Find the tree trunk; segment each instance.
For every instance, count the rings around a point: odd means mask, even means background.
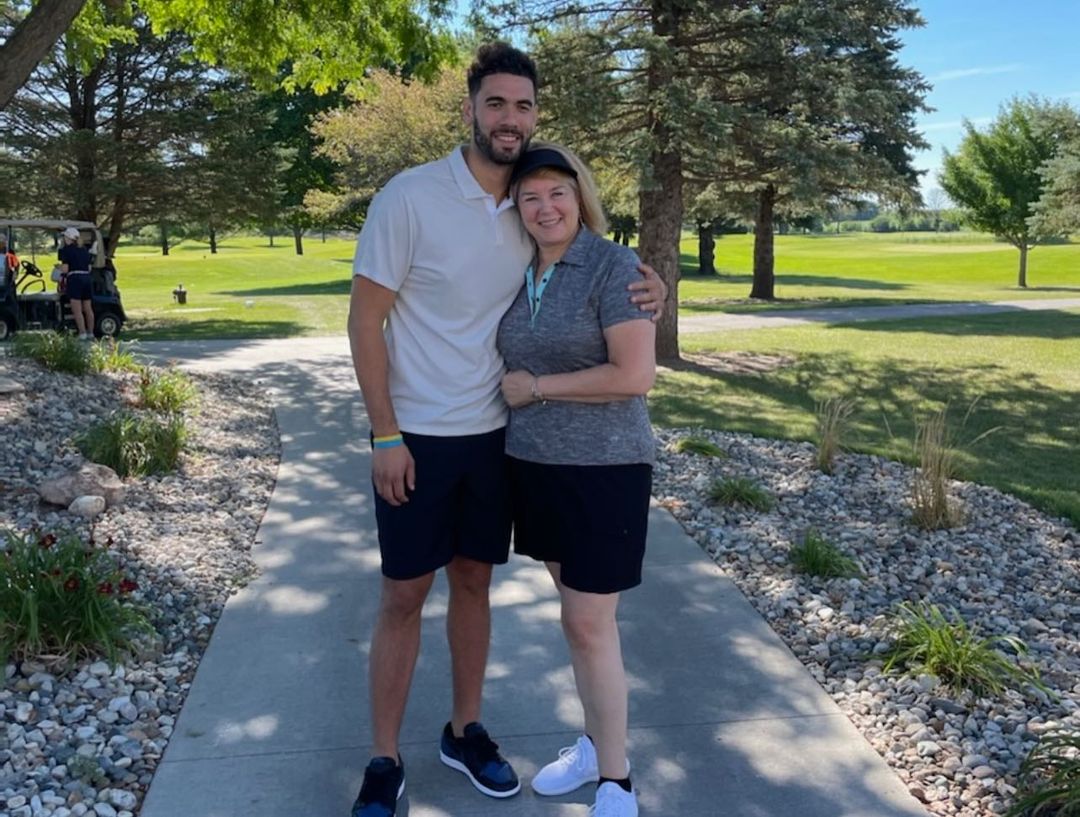
[[[630,232],[624,232],[622,236],[621,242],[622,246],[629,246],[630,240]]]
[[[612,237],[613,242],[617,244],[621,243],[622,233],[618,228],[613,231],[613,239]]]
[[[774,208],[776,197],[776,188],[770,184],[758,194],[758,208],[755,224],[753,271],[753,283],[750,298],[775,300],[774,287]]]
[[[210,223],[209,230],[209,241],[211,254],[217,254],[217,248],[216,229],[214,225]]]
[[[160,242],[161,250],[163,256],[168,256],[169,254],[168,230],[165,222],[159,222]]]
[[[269,235],[269,245],[272,249],[275,245],[274,244],[274,233],[271,232]]]
[[[293,225],[293,232],[296,254],[302,256],[303,254],[303,230],[297,225]]]
[[[0,110],[4,109],[41,61],[70,26],[84,5],[86,0],[40,0],[14,30],[11,36],[0,48]]]
[[[665,118],[665,104],[673,76],[673,63],[668,53],[654,51],[649,54],[646,72],[649,99],[653,100],[646,111],[646,128],[651,136],[653,147],[650,154],[648,169],[639,194],[639,231],[638,254],[646,263],[651,264],[668,287],[662,316],[657,324],[656,341],[656,356],[659,361],[679,360],[678,329],[678,295],[680,244],[683,209],[683,193],[682,156],[670,127]],[[673,48],[678,46],[680,3],[675,0],[651,0],[651,21],[653,32]]]
[[[699,251],[699,274],[711,276],[716,274],[714,261],[715,241],[712,222],[698,221]]]
[[[1025,244],[1020,245],[1020,257],[1018,281],[1018,286],[1022,288],[1027,288],[1027,258],[1029,247]]]

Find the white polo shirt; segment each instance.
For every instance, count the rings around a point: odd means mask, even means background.
[[[500,320],[522,285],[522,275],[532,255],[532,246],[509,197],[500,202],[483,190],[470,172],[460,147],[443,159],[407,170],[393,178],[373,199],[358,242],[352,271],[398,293],[384,330],[389,354],[389,391],[399,425],[404,431],[439,436],[459,436],[489,432],[507,425],[507,410],[499,390],[504,365],[495,345]]]

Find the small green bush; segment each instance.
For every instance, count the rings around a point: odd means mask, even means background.
[[[789,555],[792,564],[796,572],[824,578],[853,577],[861,575],[858,566],[854,560],[844,554],[834,545],[826,540],[814,529],[809,529],[806,534],[802,543],[791,548]]]
[[[137,585],[122,574],[106,550],[85,544],[74,534],[23,535],[10,531],[3,531],[4,546],[0,556],[0,667],[10,659],[42,658],[60,661],[104,654],[113,664],[135,636],[151,629],[145,612],[128,597]]]
[[[676,453],[690,453],[706,457],[725,458],[728,456],[724,450],[705,438],[692,436],[679,439],[674,448]]]
[[[79,375],[85,375],[93,369],[88,347],[92,345],[79,340],[75,335],[50,331],[19,332],[13,336],[12,353],[16,357],[34,360],[49,370]]]
[[[854,409],[854,404],[849,400],[842,398],[832,398],[818,403],[816,408],[818,440],[817,465],[823,473],[832,474],[835,456],[842,448],[842,440],[847,429],[849,419]]]
[[[176,369],[169,369],[160,373],[145,369],[140,379],[139,390],[141,404],[146,408],[156,411],[171,413],[178,413],[196,401],[197,392],[194,384],[188,375]]]
[[[773,497],[749,478],[737,477],[714,481],[709,490],[709,497],[713,502],[729,505],[742,505],[763,512],[770,510],[774,503]]]
[[[953,610],[947,616],[935,604],[900,604],[892,617],[889,626],[896,642],[888,654],[884,670],[902,667],[915,674],[928,673],[935,676],[956,694],[969,691],[978,696],[999,695],[1004,689],[1031,686],[1046,692],[1036,669],[1027,669],[1014,662],[1000,650],[1004,649],[1019,656],[1027,653],[1026,643],[1014,636],[995,636],[981,637]]]
[[[93,370],[100,372],[141,372],[144,368],[131,350],[131,344],[122,344],[113,338],[104,338],[96,343],[92,344],[89,352]]]
[[[94,426],[76,439],[76,445],[88,460],[111,467],[120,477],[167,473],[173,470],[186,441],[187,434],[182,417],[175,415],[164,419],[152,416],[118,413],[109,419]]]
[[[1080,817],[1080,732],[1055,732],[1044,735],[1022,764],[1016,801],[1008,813],[1010,817]]]

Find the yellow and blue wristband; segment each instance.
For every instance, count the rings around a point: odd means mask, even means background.
[[[372,438],[372,442],[373,448],[378,449],[392,448],[403,445],[403,438],[401,433],[396,434]]]

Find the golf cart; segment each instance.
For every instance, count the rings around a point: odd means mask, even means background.
[[[78,229],[81,236],[80,243],[90,249],[91,256],[92,306],[95,320],[94,333],[97,337],[118,337],[126,318],[118,289],[115,284],[116,271],[111,258],[106,257],[104,240],[98,227],[90,222],[53,219],[22,220],[18,219],[0,219],[0,234],[6,238],[8,248],[22,258],[17,268],[11,271],[4,265],[0,287],[0,341],[17,331],[32,329],[75,330],[75,323],[63,282],[52,275],[62,232],[70,226]]]

